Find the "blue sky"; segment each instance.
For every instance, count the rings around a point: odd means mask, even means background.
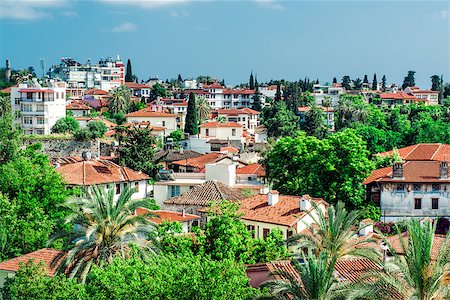
[[[206,74],[225,79],[226,83],[232,84],[247,81],[251,70],[258,75],[259,81],[278,79],[296,80],[307,76],[324,82],[347,75],[356,78],[368,73],[370,81],[375,71],[379,79],[385,73],[389,82],[401,82],[409,69],[416,70],[416,83],[424,87],[429,87],[429,77],[434,74],[443,74],[446,80],[450,82],[449,51],[449,1],[277,1],[273,0],[223,1],[206,0],[202,1],[175,0],[149,1],[94,0],[90,1],[52,0],[38,1],[0,0],[0,64],[8,57],[14,68],[23,68],[32,64],[39,71],[39,58],[45,57],[47,66],[58,63],[61,57],[70,56],[83,63],[89,58],[95,62],[101,57],[120,55],[122,59],[131,59],[134,72],[141,80],[158,75],[160,79],[175,78],[180,73],[183,78]]]

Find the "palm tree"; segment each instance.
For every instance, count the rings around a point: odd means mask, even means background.
[[[226,118],[223,116],[218,116],[216,119],[217,122],[220,123],[226,123]]]
[[[148,215],[136,215],[135,210],[139,207],[148,208],[149,201],[131,199],[134,189],[125,188],[115,202],[115,190],[111,187],[106,190],[99,187],[93,187],[92,192],[87,194],[85,198],[73,198],[68,201],[67,206],[72,212],[66,219],[66,224],[74,225],[71,231],[58,233],[50,239],[49,243],[59,238],[65,238],[65,248],[72,247],[61,261],[58,267],[58,272],[65,273],[71,278],[77,278],[82,282],[84,282],[93,265],[100,265],[111,262],[114,256],[126,257],[131,250],[130,246],[134,244],[142,256],[156,251],[154,244],[146,239],[155,228],[153,224],[148,219]],[[58,257],[54,259],[55,264],[62,257]]]
[[[375,247],[366,247],[374,242],[372,239],[359,237],[356,230],[362,212],[357,210],[353,210],[349,212],[345,209],[344,203],[339,202],[334,206],[329,206],[326,214],[320,209],[316,203],[312,202],[314,209],[307,213],[313,219],[313,223],[309,227],[310,233],[298,234],[288,240],[288,244],[295,244],[301,253],[306,249],[318,256],[323,252],[331,258],[339,259],[345,257],[364,257],[377,261],[381,258]]]
[[[109,110],[113,113],[120,113],[118,112],[128,113],[130,109],[131,105],[131,101],[132,91],[127,86],[123,85],[122,85],[117,88],[113,90],[109,99]]]
[[[330,96],[324,96],[324,100],[323,100],[322,104],[325,108],[325,111],[328,112],[324,115],[326,115],[326,125],[328,130],[329,128],[329,120],[328,111],[331,106],[332,105]]]
[[[318,300],[333,299],[341,295],[341,287],[343,286],[334,275],[334,267],[337,259],[330,259],[326,253],[323,252],[317,257],[310,253],[307,257],[303,257],[303,263],[296,261],[292,261],[294,268],[298,274],[298,277],[294,274],[281,270],[273,272],[272,275],[282,279],[267,281],[260,288],[268,288],[270,292],[271,296],[263,296],[258,299],[289,299],[293,300],[300,299],[311,299]]]
[[[387,261],[385,264],[383,272],[379,272],[368,274],[369,279],[362,284],[356,287],[350,294],[351,298],[366,299],[374,299],[395,294],[405,299],[430,300],[442,300],[450,298],[450,232],[444,237],[440,237],[436,238],[435,234],[436,224],[427,221],[422,224],[417,220],[413,219],[407,225],[407,238],[397,229],[397,236],[400,243],[400,247],[394,248],[393,244],[384,236],[384,240],[393,258]],[[442,243],[438,253],[433,255],[433,245],[437,245]]]
[[[201,96],[196,99],[196,103],[199,120],[200,124],[201,123],[205,122],[208,118],[211,108],[208,102],[205,97]]]
[[[0,94],[0,116],[2,116],[11,112],[11,102],[10,98],[6,96],[1,96]]]

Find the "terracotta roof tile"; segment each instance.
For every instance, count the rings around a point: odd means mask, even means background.
[[[200,157],[204,155],[204,154],[191,150],[182,150],[184,151],[176,150],[161,150],[156,153],[154,159],[156,161],[172,162],[177,161]]]
[[[205,165],[209,163],[215,162],[218,158],[220,158],[224,156],[224,154],[220,153],[213,152],[211,153],[205,154],[200,156],[182,159],[177,161],[173,161],[173,164],[181,166],[188,166],[196,168],[201,169],[205,168]]]
[[[188,205],[194,205],[208,207],[211,203],[218,202],[224,200],[235,201],[243,198],[242,191],[239,189],[231,187],[223,183],[212,180],[213,181],[208,181],[200,185],[196,186],[183,194],[169,199],[164,202],[165,204]]]
[[[91,160],[85,161],[64,164],[57,168],[56,169],[63,177],[68,184],[73,185],[91,185],[112,183],[119,182],[127,182],[145,180],[149,179],[150,177],[143,173],[135,171],[126,167],[122,167],[108,160]]]
[[[44,248],[15,258],[1,262],[0,265],[0,270],[4,270],[9,271],[16,272],[19,270],[21,263],[26,264],[29,260],[33,260],[37,265],[41,260],[45,264],[46,268],[45,267],[47,276],[52,276],[56,273],[57,265],[52,265],[52,261],[59,256],[61,256],[59,260],[62,260],[64,252],[59,250],[56,250],[48,248]]]
[[[264,168],[261,164],[255,163],[253,164],[248,164],[248,165],[237,169],[236,172],[238,174],[255,174],[261,177],[265,177],[266,175],[265,169]]]
[[[220,152],[225,152],[235,154],[239,153],[240,150],[239,149],[232,146],[225,146],[227,147],[222,147],[220,148]]]
[[[368,272],[377,271],[383,269],[377,264],[370,259],[362,258],[343,258],[338,260],[335,266],[335,270],[340,280],[349,281],[353,283],[358,283],[363,275],[367,274]]]
[[[172,114],[164,112],[156,112],[152,110],[152,107],[147,107],[138,111],[133,112],[126,114],[126,117],[169,117],[176,118],[177,116],[176,114]]]
[[[106,91],[99,89],[89,89],[84,92],[85,95],[108,95],[110,94]]]
[[[209,122],[201,125],[198,127],[205,128],[214,128],[231,127],[236,127],[241,128],[242,126],[241,124],[234,122],[218,123],[220,122]]]
[[[439,235],[435,234],[433,242],[431,252],[431,258],[436,260],[438,256],[440,252],[439,252],[446,239],[444,235]],[[402,246],[401,245],[400,238],[397,234],[386,238],[388,239],[387,240],[395,252],[400,255],[404,254]],[[402,235],[406,244],[407,246],[408,244],[408,236],[406,232],[402,234]]]
[[[160,210],[150,210],[143,208],[139,208],[135,211],[137,215],[141,215],[149,213],[150,213],[157,216],[153,217],[150,217],[149,220],[157,224],[161,224],[164,221],[175,222],[185,222],[200,218],[200,216],[185,213],[184,216],[182,212],[176,212]]]

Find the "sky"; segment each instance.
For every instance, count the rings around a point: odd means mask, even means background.
[[[331,82],[333,77],[340,79],[345,75],[362,79],[366,73],[371,81],[375,72],[379,79],[386,74],[387,81],[401,83],[408,70],[416,70],[416,84],[424,88],[430,88],[430,76],[434,74],[443,75],[445,81],[450,81],[449,48],[449,1],[337,1],[288,1],[266,0],[228,1],[206,0],[149,0],[145,1],[125,0],[0,0],[0,65],[10,58],[13,70],[33,66],[40,76],[39,59],[45,57],[46,69],[59,62],[61,57],[71,57],[83,64],[89,58],[96,63],[101,57],[118,56],[123,60],[131,59],[133,72],[140,80],[157,76],[161,79],[177,78],[179,73],[184,78],[208,75],[225,80],[226,85],[247,82],[251,72],[256,73],[259,82],[275,79],[297,80],[306,77],[317,79],[322,83]]]

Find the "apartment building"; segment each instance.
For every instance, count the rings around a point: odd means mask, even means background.
[[[423,101],[425,100],[428,105],[438,105],[439,103],[439,92],[437,91],[427,90],[423,90],[418,87],[408,87],[403,91],[406,93],[414,96],[415,98],[420,99]]]
[[[37,83],[35,87],[28,84],[21,84],[11,89],[11,98],[12,111],[17,117],[14,122],[19,125],[24,129],[25,134],[35,134],[42,135],[51,133],[51,129],[58,119],[66,117],[66,84],[63,82],[49,82],[47,87],[42,87]]]
[[[244,130],[246,130],[251,133],[254,133],[255,128],[258,126],[258,123],[260,112],[253,110],[249,108],[243,108],[239,109],[219,109],[212,112],[214,117],[224,117],[227,122],[234,122],[242,125]]]
[[[336,84],[332,86],[323,86],[316,84],[315,84],[313,88],[313,92],[312,95],[314,96],[316,105],[319,106],[325,106],[327,100],[329,100],[331,104],[332,107],[336,107],[338,105],[339,101],[341,95],[345,93],[345,89],[343,87],[339,86]]]

